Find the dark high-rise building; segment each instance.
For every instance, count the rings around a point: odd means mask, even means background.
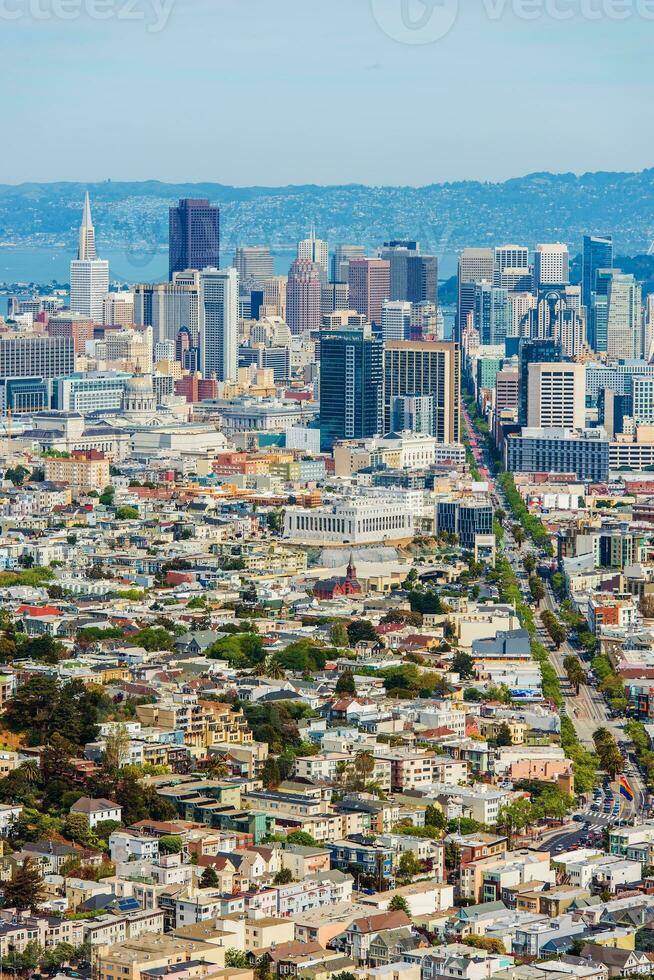
[[[560,344],[550,339],[526,339],[520,342],[519,355],[519,388],[518,421],[521,426],[528,426],[528,401],[529,365],[536,363],[558,363],[564,360]]]
[[[320,415],[321,447],[328,452],[338,440],[366,438],[381,434],[383,426],[383,394],[384,388],[383,365],[383,342],[372,334],[368,326],[320,331]]]
[[[438,261],[434,255],[421,255],[417,242],[390,242],[385,244],[380,257],[390,263],[390,301],[407,301],[415,304],[425,302],[437,304],[438,282]]]
[[[610,269],[613,265],[613,242],[611,237],[603,238],[585,235],[583,243],[582,301],[583,305],[590,309],[592,296],[596,289],[597,272],[601,269]]]
[[[614,273],[613,268],[597,268],[594,275],[594,288],[591,294],[590,306],[587,312],[587,329],[589,346],[596,352],[606,352],[608,348],[608,299],[610,287]]]
[[[172,279],[174,273],[190,269],[201,270],[208,267],[218,268],[220,263],[220,215],[219,208],[211,205],[207,199],[181,199],[177,207],[171,207],[169,213],[169,279]]]

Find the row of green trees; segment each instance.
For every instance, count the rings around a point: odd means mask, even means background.
[[[530,512],[517,489],[512,474],[503,471],[498,478],[498,482],[504,493],[514,519],[526,532],[535,544],[544,550],[546,554],[552,555],[552,548],[548,533],[541,521],[538,517]]]

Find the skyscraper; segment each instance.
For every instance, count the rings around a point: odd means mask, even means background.
[[[607,352],[608,312],[608,292],[613,273],[613,269],[596,269],[595,274],[595,288],[591,294],[590,308],[588,310],[588,343],[595,352]]]
[[[180,330],[187,327],[194,347],[198,342],[199,325],[200,272],[195,270],[173,273],[172,282],[149,284],[139,284],[134,287],[134,324],[141,326],[152,326],[155,343],[170,340],[175,341]]]
[[[44,336],[36,334],[14,335],[0,335],[0,378],[36,377],[45,378],[52,378],[69,374],[75,370],[75,342],[73,336]]]
[[[359,313],[365,316],[371,324],[381,325],[381,320],[383,301],[390,299],[390,261],[378,258],[366,258],[350,261],[349,268],[350,305]]]
[[[99,323],[103,321],[103,298],[109,291],[109,265],[107,261],[98,259],[96,254],[95,231],[92,221],[89,196],[86,192],[83,210],[83,217],[79,232],[78,257],[70,263],[70,305],[71,311],[90,318]]]
[[[320,417],[321,447],[326,451],[331,450],[335,442],[344,439],[366,438],[381,434],[383,423],[383,393],[384,389],[383,366],[383,342],[372,335],[369,325],[320,331]]]
[[[199,306],[200,328],[201,368],[204,378],[209,378],[215,373],[217,381],[236,381],[238,364],[238,274],[235,268],[220,270],[213,268],[202,269],[200,277],[200,301]]]
[[[585,428],[585,365],[576,363],[556,362],[535,362],[528,365],[528,397],[527,426],[531,428]]]
[[[567,245],[559,243],[551,244],[537,244],[534,259],[534,276],[536,289],[547,288],[551,286],[561,286],[569,283],[569,251]]]
[[[89,194],[87,190],[85,197],[82,223],[79,231],[78,260],[94,260],[97,258],[95,236],[95,230],[92,221]]]
[[[420,254],[418,243],[401,243],[391,242],[385,244],[379,256],[390,262],[390,299],[394,301],[408,301],[414,303],[426,302],[437,303],[438,279],[438,265],[436,256]]]
[[[264,280],[273,276],[273,261],[269,246],[242,246],[235,249],[233,266],[237,269],[241,289],[257,288]]]
[[[602,238],[591,236],[584,236],[583,245],[582,297],[583,305],[590,309],[593,294],[596,290],[596,279],[598,270],[613,268],[613,241],[611,237]]]
[[[329,272],[329,247],[327,242],[316,238],[315,233],[315,228],[312,226],[309,237],[299,242],[297,250],[297,259],[303,261],[308,261],[314,263],[319,267],[321,280],[327,281]]]
[[[321,324],[321,274],[319,266],[312,261],[305,259],[297,259],[292,264],[289,272],[286,295],[286,314],[287,322],[292,334],[297,335],[307,331],[319,329]]]
[[[389,341],[385,344],[384,361],[384,431],[389,432],[392,427],[394,405],[396,398],[406,396],[431,396],[433,400],[433,433],[440,443],[449,444],[460,441],[460,360],[459,345],[451,342]]]
[[[643,344],[642,317],[642,296],[641,287],[633,275],[614,271],[609,282],[607,304],[608,308],[607,329],[607,352],[610,358],[640,358]]]
[[[349,279],[349,262],[354,259],[365,258],[365,247],[361,245],[355,245],[339,244],[335,248],[332,258],[331,271],[331,281],[337,283],[348,283]]]
[[[475,293],[473,284],[481,281],[494,282],[495,256],[492,248],[466,248],[460,253],[458,265],[458,286],[457,317],[455,327],[455,339],[460,340],[463,331],[467,324],[468,314],[474,310]]]
[[[529,268],[529,250],[527,246],[513,245],[503,245],[495,248],[495,268],[500,277],[505,271],[517,269],[523,270]]]
[[[218,268],[220,264],[220,213],[218,207],[211,206],[207,199],[181,199],[178,205],[169,209],[169,279],[172,280],[173,274],[189,269],[200,270],[207,268]]]
[[[411,339],[412,323],[412,314],[413,308],[411,302],[395,301],[387,301],[383,303],[381,321],[383,341]]]
[[[475,328],[479,331],[481,343],[485,345],[492,345],[503,344],[507,336],[511,336],[513,325],[513,313],[508,290],[494,287],[490,282],[482,282],[475,285],[475,299],[474,318]]]
[[[521,426],[526,426],[528,418],[528,404],[529,366],[533,363],[560,363],[563,359],[560,345],[552,339],[530,339],[520,341],[518,360],[519,358],[519,388],[518,421]]]

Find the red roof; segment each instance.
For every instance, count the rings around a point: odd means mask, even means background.
[[[62,616],[62,611],[56,607],[52,606],[37,607],[37,606],[21,605],[17,611],[19,615],[26,613],[32,617],[47,616]]]

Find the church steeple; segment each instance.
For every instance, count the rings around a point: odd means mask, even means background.
[[[350,557],[346,572],[346,578],[348,581],[352,581],[356,580],[357,576],[356,568],[354,564],[353,554],[351,552]]]
[[[82,222],[79,233],[78,260],[94,260],[97,258],[95,241],[95,232],[92,220],[89,194],[87,190],[85,197]]]

